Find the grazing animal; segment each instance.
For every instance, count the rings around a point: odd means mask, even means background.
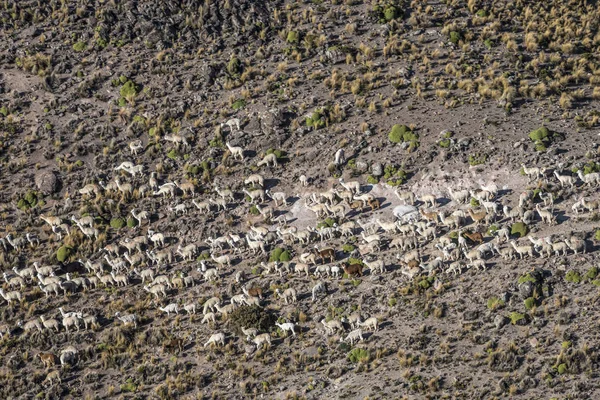
[[[355,275],[359,276],[363,276],[362,270],[364,265],[360,264],[354,264],[348,265],[348,263],[345,263],[341,265],[345,273],[350,277]]]
[[[210,337],[206,343],[205,342],[204,347],[206,347],[210,345],[223,346],[225,345],[225,334],[221,332],[211,335]]]

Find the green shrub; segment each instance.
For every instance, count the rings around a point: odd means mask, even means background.
[[[241,99],[237,99],[232,105],[232,107],[234,110],[238,110],[244,108],[246,105],[246,100],[242,98]]]
[[[450,146],[451,142],[449,139],[443,139],[438,142],[438,145],[443,148],[448,148]]]
[[[269,262],[272,262],[279,261],[279,258],[282,253],[283,253],[284,249],[280,248],[274,248],[276,249],[272,250],[269,260]]]
[[[316,109],[312,114],[311,116],[306,118],[306,126],[314,128],[314,130],[320,129],[326,125],[326,120],[322,109]]]
[[[470,203],[471,206],[474,207],[479,207],[480,205],[479,201],[477,199],[473,198],[471,198]]]
[[[130,80],[128,80],[120,89],[120,96],[124,99],[131,103],[136,96],[137,94],[137,88],[135,84],[135,83]]]
[[[353,363],[365,363],[369,362],[370,358],[370,352],[366,349],[357,348],[352,350],[348,353],[348,359]]]
[[[371,175],[370,174],[367,178],[367,183],[375,185],[373,184],[375,184],[379,183],[379,179]]]
[[[577,271],[571,270],[567,272],[565,276],[565,280],[568,282],[575,283],[579,283],[581,282],[581,278],[580,274]]]
[[[364,265],[363,261],[361,259],[349,257],[348,259],[348,263],[351,265],[355,264],[359,264]]]
[[[498,230],[499,229],[497,225],[493,224],[488,228],[487,233],[489,236],[493,236]]]
[[[63,262],[67,260],[72,254],[72,248],[68,246],[62,245],[58,250],[56,254],[56,257],[59,262]]]
[[[126,221],[122,218],[112,218],[110,222],[110,226],[114,229],[119,229],[123,228],[126,224]]]
[[[524,319],[525,317],[525,315],[516,312],[512,312],[509,316],[510,319],[512,324],[515,325],[520,321]]]
[[[6,118],[9,113],[8,108],[6,106],[2,106],[1,108],[0,106],[0,114],[4,116],[4,118],[5,116]]]
[[[526,274],[521,276],[518,280],[518,284],[521,284],[527,282],[531,282],[535,283],[536,281],[536,279],[532,277],[529,273]]]
[[[228,319],[229,327],[231,327],[236,334],[245,337],[242,331],[242,328],[255,328],[262,332],[269,332],[277,320],[277,317],[268,309],[257,306],[242,306],[235,309],[230,315]]]
[[[42,198],[38,199],[38,193],[34,191],[28,191],[17,203],[17,207],[22,210],[24,211],[28,209],[36,207],[37,205],[42,203],[41,199]]]
[[[282,159],[283,158],[287,157],[287,153],[283,150],[270,148],[266,151],[266,154],[275,154],[276,158],[277,156],[278,161]]]
[[[532,297],[530,297],[524,300],[525,309],[526,308],[527,310],[531,310],[532,308],[536,306],[536,302],[534,298]]]
[[[290,253],[287,249],[280,254],[279,259],[280,262],[289,262],[291,259],[292,258]]]
[[[381,5],[383,4],[378,4],[373,7],[371,14],[373,16],[377,19],[379,23],[384,23],[404,17],[404,11],[395,4],[389,4]]]
[[[529,133],[529,137],[532,141],[536,142],[540,141],[545,142],[549,141],[549,137],[550,133],[546,127],[541,127]]]
[[[242,73],[242,64],[240,60],[236,57],[233,54],[227,65],[227,69],[228,73],[232,76],[236,76]]]
[[[583,174],[586,175],[590,173],[599,172],[600,172],[600,164],[593,162],[589,162],[591,163],[586,164],[583,169]]]
[[[81,41],[74,43],[73,45],[73,49],[78,52],[82,52],[83,51],[87,48],[87,44],[85,42]]]
[[[595,231],[595,235],[594,236],[595,240],[600,241],[600,229],[599,229]]]
[[[133,393],[136,392],[137,388],[137,385],[134,383],[132,378],[128,378],[130,379],[127,379],[126,383],[121,385],[120,388],[122,392],[129,392]]]
[[[415,140],[415,141],[419,138],[410,130],[409,126],[396,124],[392,128],[392,129],[388,135],[388,139],[393,143],[397,143],[408,142]]]
[[[355,246],[354,246],[351,244],[344,244],[342,248],[342,251],[347,254],[351,253],[355,250]]]
[[[460,32],[456,31],[451,31],[449,35],[450,41],[451,42],[454,44],[458,44],[462,38],[462,36]]]
[[[471,166],[475,166],[483,164],[486,162],[488,157],[487,154],[478,154],[480,153],[473,155],[469,155],[468,160],[468,161]]]
[[[390,186],[398,186],[403,184],[407,180],[408,176],[407,172],[403,169],[390,164],[389,164],[384,167],[384,171],[383,180]]]
[[[419,287],[420,287],[423,289],[428,289],[431,285],[430,281],[426,278],[422,278],[418,283]]]
[[[539,152],[543,152],[547,150],[547,147],[542,143],[536,143],[535,146],[535,150]]]
[[[392,297],[388,300],[388,304],[390,307],[394,307],[397,303],[397,299],[393,297]]]
[[[299,41],[299,36],[298,32],[294,31],[289,31],[286,38],[286,42],[292,44],[297,44]]]
[[[497,297],[491,297],[487,302],[487,308],[493,311],[494,310],[498,309],[504,306],[505,302]]]
[[[476,15],[483,18],[488,16],[488,13],[483,9],[479,9],[476,13]]]
[[[254,206],[250,207],[249,212],[250,214],[255,215],[259,215],[260,213],[257,207],[255,206],[257,205],[252,205]]]
[[[598,268],[594,266],[587,271],[585,275],[585,279],[588,281],[593,281],[598,275]]]
[[[130,228],[136,227],[138,225],[138,221],[134,218],[133,217],[129,217],[127,220],[127,226]]]
[[[565,374],[567,371],[567,365],[563,363],[561,363],[557,368],[557,372],[560,374]]]
[[[291,260],[291,255],[289,251],[281,248],[275,248],[271,253],[269,260],[269,262],[286,262]]]
[[[551,144],[553,136],[551,132],[545,127],[543,126],[529,133],[529,138],[533,141],[535,145],[535,149],[540,152],[545,150],[546,152],[547,146]]]
[[[167,157],[171,159],[176,160],[179,155],[178,151],[176,149],[172,149],[167,153]]]
[[[519,235],[519,237],[523,237],[527,235],[528,231],[527,225],[525,223],[521,222],[516,222],[518,223],[513,223],[511,227],[511,234],[514,235]]]
[[[333,227],[333,226],[336,222],[335,220],[329,217],[317,224],[317,228],[319,229],[325,227]]]

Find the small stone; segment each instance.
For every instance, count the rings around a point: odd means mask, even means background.
[[[383,168],[382,164],[377,162],[378,163],[374,163],[371,168],[372,175],[376,177],[381,177],[383,174]]]
[[[495,325],[497,329],[500,329],[507,324],[508,321],[507,318],[501,315],[497,315],[494,319],[494,325]]]
[[[463,314],[463,319],[466,321],[470,321],[474,320],[478,318],[478,312],[475,310],[471,310],[469,311],[465,311]]]

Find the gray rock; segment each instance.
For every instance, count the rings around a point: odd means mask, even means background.
[[[383,168],[382,164],[377,162],[378,163],[374,163],[371,168],[372,175],[376,177],[379,177],[383,175]]]
[[[546,321],[545,319],[541,318],[534,318],[533,323],[534,326],[538,328],[541,328],[545,326],[547,322]]]
[[[505,317],[501,315],[497,315],[494,319],[494,325],[495,325],[497,329],[499,329],[506,325],[508,323],[508,319]]]
[[[363,173],[368,169],[368,165],[365,162],[361,161],[356,161],[355,165],[357,173],[358,172]]]
[[[565,325],[569,324],[572,317],[570,313],[568,312],[564,312],[564,311],[559,314],[557,321],[559,325]]]
[[[533,282],[523,282],[523,283],[519,285],[519,292],[520,296],[523,300],[533,296],[534,286]]]
[[[52,171],[41,171],[35,175],[35,183],[38,190],[47,195],[52,194],[58,191],[59,187],[59,181],[57,175]]]
[[[463,319],[466,321],[470,321],[474,320],[478,318],[478,312],[475,310],[468,310],[470,311],[465,311],[463,314]]]
[[[252,355],[255,351],[257,346],[248,344],[244,346],[245,352],[248,355]]]

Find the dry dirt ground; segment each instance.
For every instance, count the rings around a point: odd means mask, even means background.
[[[597,268],[599,225],[597,185],[585,185],[576,172],[599,173],[598,144],[600,114],[599,9],[592,1],[480,1],[318,0],[306,1],[199,0],[5,1],[0,4],[0,269],[6,274],[1,288],[22,300],[0,301],[0,398],[145,399],[455,399],[523,398],[600,399]],[[533,210],[526,234],[560,245],[580,238],[588,250],[510,259],[487,253],[485,270],[465,267],[460,275],[448,271],[451,260],[428,272],[427,268],[444,254],[434,246],[446,238],[456,245],[459,232],[436,222],[435,239],[419,238],[419,268],[413,275],[400,260],[406,252],[388,246],[399,234],[382,232],[381,247],[369,255],[356,254],[363,241],[360,229],[322,241],[314,233],[309,245],[277,236],[276,228],[308,229],[358,220],[366,226],[393,220],[393,208],[404,204],[397,191],[437,197],[435,208],[416,201],[422,212],[483,210],[470,195],[467,205],[453,202],[448,190],[475,190],[494,184],[499,190],[493,201],[517,209],[522,192],[534,194],[514,222]],[[102,263],[105,277],[120,257],[127,285],[104,285],[45,295],[37,278],[25,278],[21,287],[16,273],[28,268],[53,266],[58,280],[91,283],[97,276],[78,262]],[[321,218],[305,206],[311,195],[342,188],[338,179],[360,182],[362,191],[380,200],[379,209],[352,209],[345,203],[346,218]],[[384,260],[385,273],[366,270],[362,277],[333,277],[293,272],[300,255],[317,247],[335,248],[336,263]],[[265,189],[287,194],[289,205],[265,201],[287,225],[262,217],[244,195],[244,179],[257,172],[265,178]],[[234,234],[248,237],[251,226],[269,229],[265,254],[210,247],[207,239]],[[244,289],[262,288],[260,307],[244,306],[228,316],[216,311],[216,322],[202,323],[204,302],[217,296],[223,306]],[[354,329],[345,321],[343,332],[328,334],[320,321],[344,321],[356,313],[379,320],[376,332],[363,328],[363,342],[340,342]],[[154,298],[125,256],[140,257],[136,270],[151,268],[170,279],[165,297]],[[462,228],[483,234],[484,243],[498,243],[493,231],[513,224],[501,211],[493,220],[479,225],[467,216]],[[67,332],[59,307],[98,319],[97,326]],[[174,198],[157,196],[150,180],[193,184],[195,195],[176,190]],[[191,203],[219,199],[218,190],[231,189],[235,196],[225,208],[200,211]],[[556,225],[541,221],[535,207],[543,204],[539,192],[553,194]],[[276,248],[291,256],[290,273],[264,270]],[[243,324],[270,335],[271,346],[260,350],[239,331]],[[165,245],[146,244],[129,254],[125,247],[132,238],[149,236],[149,231],[163,233]],[[217,268],[211,256],[230,255],[232,265],[218,269],[217,281],[206,281],[198,267]],[[59,355],[71,345],[77,351],[72,361],[45,366],[39,354]],[[88,238],[70,219],[91,216],[98,237]],[[58,331],[25,327],[41,318],[58,320]],[[295,288],[298,302],[286,305],[275,290]],[[143,166],[141,175],[115,170],[123,161]],[[57,234],[39,216],[57,216],[64,225]],[[543,176],[528,180],[521,166],[546,168]],[[106,188],[118,179],[132,188],[130,195]],[[217,331],[225,334],[225,346],[204,346]],[[244,148],[244,161],[234,160],[225,143]],[[286,335],[274,322],[294,322],[297,335]],[[279,158],[277,167],[257,165],[271,151]],[[163,251],[174,259],[154,265],[148,256]],[[319,282],[327,282],[327,291],[313,301],[311,290]],[[176,249],[196,244],[192,259],[183,259]],[[137,316],[137,326],[125,325],[114,314]],[[140,227],[131,216],[131,210],[150,213]],[[553,171],[572,177],[574,185],[561,186]],[[180,313],[168,316],[158,308],[177,303]],[[584,196],[590,208],[575,212],[571,207]],[[87,183],[99,188],[96,196],[79,193]],[[410,133],[398,139],[390,133],[404,124]],[[177,286],[179,276],[193,277],[193,286]],[[531,242],[514,231],[510,237],[522,246]],[[334,154],[343,148],[346,160],[335,166]],[[232,118],[240,119],[240,129],[221,125]],[[179,216],[169,208],[184,203],[187,212]],[[188,146],[167,140],[176,134],[186,138]],[[142,148],[134,155],[128,145],[140,140]],[[531,133],[542,126],[548,129],[547,138]],[[184,312],[183,305],[197,305],[196,315]],[[39,238],[30,246],[26,234]],[[469,251],[480,244],[468,241]]]

